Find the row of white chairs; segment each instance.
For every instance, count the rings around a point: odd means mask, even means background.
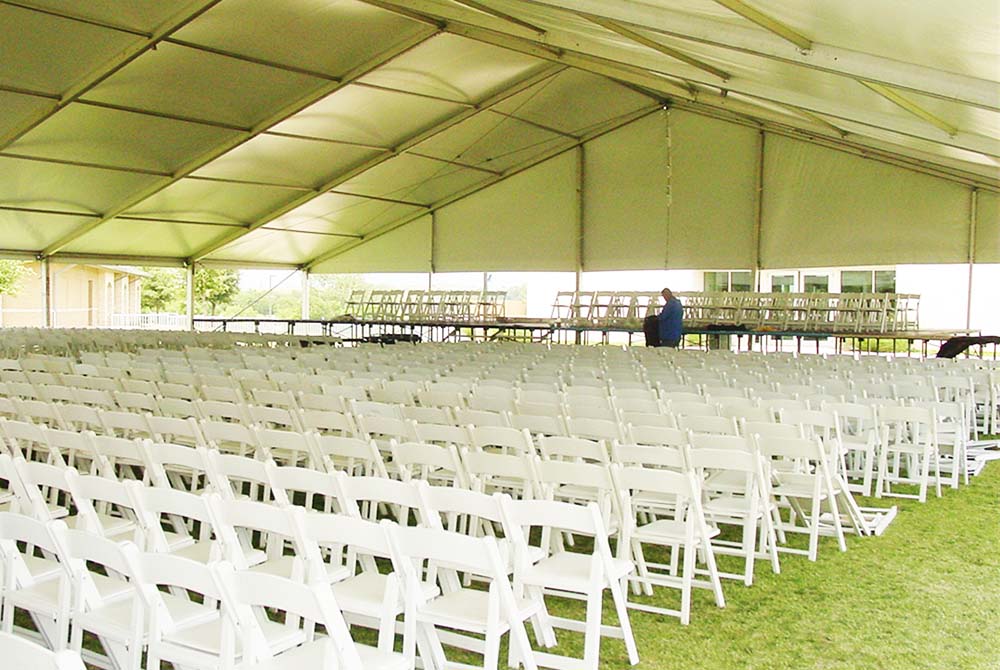
[[[755,402],[742,398],[725,398],[713,405],[697,394],[674,393],[666,406],[645,400],[649,406],[633,405],[630,412],[619,411],[613,404],[585,403],[577,406],[537,403],[514,403],[514,412],[438,407],[410,407],[370,401],[348,400],[346,407],[329,401],[325,396],[318,399],[326,409],[294,409],[294,397],[289,394],[287,407],[250,406],[220,401],[155,400],[120,411],[100,410],[80,405],[0,399],[0,416],[48,425],[61,430],[91,430],[114,437],[180,438],[189,443],[206,444],[204,435],[244,435],[243,442],[254,444],[246,425],[271,434],[268,440],[292,440],[286,432],[312,431],[369,438],[381,434],[402,441],[433,441],[467,445],[472,444],[464,431],[467,425],[514,427],[538,434],[573,436],[626,442],[634,438],[635,426],[679,427],[697,432],[736,433],[737,420],[776,421],[785,412],[793,416],[824,411],[834,413],[826,419],[827,436],[844,443],[843,431],[860,432],[862,427],[875,432],[874,445],[867,445],[861,463],[843,472],[861,476],[861,493],[870,494],[876,447],[884,442],[876,430],[875,409],[897,403],[879,399],[858,403],[845,403],[835,397],[824,397],[814,404],[792,399],[774,399]],[[969,465],[966,455],[969,413],[961,404],[914,400],[911,405],[934,411],[935,441],[937,432],[945,434],[953,487],[968,479]],[[203,420],[203,427],[190,426],[180,419],[195,416]],[[168,407],[176,417],[158,416]],[[844,420],[833,418],[839,412]]]
[[[541,591],[547,587],[598,602],[605,589],[612,588],[631,663],[639,662],[628,620],[622,586],[632,570],[629,559],[611,557],[604,520],[596,506],[535,500],[512,501],[507,498],[365,477],[327,476],[325,492],[331,484],[351,498],[337,514],[318,514],[293,505],[224,498],[215,492],[199,495],[75,474],[71,469],[62,471],[78,510],[94,510],[96,501],[115,504],[120,517],[86,513],[93,523],[76,523],[71,533],[76,539],[85,534],[111,539],[129,536],[160,569],[141,563],[109,565],[115,573],[129,575],[134,588],[152,571],[166,578],[166,567],[182,571],[204,569],[222,557],[245,575],[256,574],[282,580],[305,575],[314,589],[330,589],[350,621],[379,630],[379,651],[390,657],[400,615],[404,615],[404,654],[410,661],[383,667],[413,667],[411,625],[420,626],[415,638],[425,667],[445,667],[441,642],[483,652],[485,667],[496,668],[500,635],[512,630],[512,659],[534,668],[534,657],[557,658],[549,652],[532,652],[518,627],[532,617],[539,643],[551,649],[555,644],[554,627],[568,627],[586,631],[585,667],[597,668],[598,638],[607,632],[592,604],[582,625],[549,615]],[[177,615],[180,604],[157,602],[171,597],[152,588],[136,588],[139,603],[151,617],[147,633],[134,627],[139,619],[111,603],[122,599],[123,583],[109,601],[98,604],[103,613],[80,612],[70,641],[78,649],[83,629],[114,636],[130,661],[120,667],[136,667],[142,644],[146,642],[148,658],[201,667],[225,666],[217,612],[190,626],[157,625],[157,615]],[[529,548],[521,529],[544,527],[594,537],[593,552],[575,553],[541,544]],[[360,501],[381,501],[419,510],[420,529],[405,529],[364,519]],[[440,514],[474,516],[481,522],[504,525],[505,534],[499,545],[492,537],[465,537],[445,530]],[[53,597],[32,613],[44,616],[40,626],[54,648],[62,648],[73,616],[51,601],[66,599]],[[164,533],[159,515],[197,520],[206,536],[203,552],[175,520],[172,533]],[[39,602],[19,595],[33,586],[31,569],[22,574],[29,582],[3,592],[5,615],[15,606],[30,610]],[[489,592],[463,588],[451,571],[483,577],[493,585]],[[436,625],[486,633],[486,640],[457,640],[453,633],[436,631]],[[16,461],[16,475],[27,481],[46,465]],[[56,544],[23,534],[20,539],[59,555]],[[393,574],[380,573],[372,558],[393,558]],[[506,597],[511,573],[520,592],[517,608]],[[81,559],[106,565],[112,546]],[[254,530],[266,537],[257,548],[246,544],[244,534]],[[152,580],[151,586],[179,586],[190,590],[191,581]],[[128,509],[136,521],[149,535],[129,534]],[[429,561],[425,578],[410,561]],[[215,600],[225,600],[225,593],[194,590]],[[4,545],[6,560],[16,556],[17,546]],[[166,638],[178,634],[172,642],[201,654],[185,654]],[[39,577],[51,577],[54,570],[47,565]],[[280,608],[280,602],[264,600],[256,603]],[[14,515],[1,515],[0,529]],[[13,539],[0,530],[1,540]]]
[[[915,329],[919,321],[919,296],[908,294],[884,293],[787,293],[707,292],[677,292],[673,294],[683,303],[686,322],[697,324],[733,324],[754,328],[769,327],[781,330],[795,329],[821,331],[875,332],[880,333]],[[655,292],[600,291],[563,291],[558,293],[552,307],[552,318],[577,325],[608,326],[637,326],[645,317],[658,313],[662,305],[660,294]]]

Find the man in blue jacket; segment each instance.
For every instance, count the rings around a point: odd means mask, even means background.
[[[669,288],[664,288],[661,293],[665,301],[665,305],[659,315],[659,328],[660,346],[664,346],[676,348],[680,341],[682,335],[683,321],[683,308],[681,302],[673,294]]]

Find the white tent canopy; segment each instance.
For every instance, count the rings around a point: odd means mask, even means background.
[[[0,0],[0,256],[154,264],[214,263],[300,267],[319,272],[802,267],[834,264],[1000,262],[1000,7],[994,0],[793,2],[788,0],[308,0],[92,1]]]

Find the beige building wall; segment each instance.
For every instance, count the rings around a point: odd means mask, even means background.
[[[140,310],[142,276],[124,269],[101,266],[69,264],[65,265],[52,264],[52,294],[53,314],[52,325],[58,327],[109,327],[113,325],[113,314],[138,314]],[[35,262],[28,265],[31,273],[16,296],[0,296],[0,325],[9,327],[26,326],[43,326],[45,322],[43,304],[41,262]]]

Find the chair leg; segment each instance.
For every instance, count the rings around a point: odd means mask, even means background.
[[[601,635],[602,598],[603,590],[595,590],[587,595],[583,667],[587,670],[598,670],[598,665]]]
[[[682,571],[681,602],[681,621],[682,625],[688,625],[690,618],[690,608],[692,585],[695,568],[695,557],[696,547],[691,543],[684,543],[683,548]]]
[[[874,448],[870,447],[865,452],[863,457],[864,469],[864,473],[862,483],[864,496],[871,496],[873,471],[876,467],[875,460],[875,455]]]
[[[638,583],[633,585],[633,591],[638,596],[640,587],[644,595],[651,596],[653,593],[652,585],[650,581],[650,575],[648,567],[644,557],[642,546],[640,542],[634,540],[633,545],[633,554],[638,573],[641,579]],[[672,552],[671,560],[673,564],[675,554]]]
[[[940,464],[940,453],[939,449],[935,447],[932,452],[934,463],[936,496],[940,498],[942,495],[942,482]],[[953,468],[958,468],[957,459],[953,464]],[[929,463],[927,467],[931,467]]]
[[[888,455],[884,446],[879,455],[878,462],[878,469],[875,493],[875,498],[881,498],[885,490],[888,462]]]
[[[929,451],[925,451],[924,458],[918,459],[917,468],[919,479],[919,500],[921,503],[926,502],[927,490],[929,482],[931,461],[931,455]]]
[[[819,527],[821,512],[821,502],[818,495],[814,495],[812,503],[812,513],[809,521],[810,527],[808,556],[809,560],[815,562],[818,556]]]
[[[751,586],[753,582],[756,551],[756,527],[752,524],[753,520],[749,515],[744,519],[743,528],[742,547],[745,555],[744,576],[744,585]]]
[[[711,583],[715,598],[716,605],[720,608],[725,608],[725,600],[720,577],[718,570],[714,552],[709,539],[706,536],[702,541],[703,549],[705,556],[705,560],[708,570],[709,578]],[[753,557],[753,551],[751,551],[749,556]]]
[[[610,584],[612,595],[624,641],[631,665],[636,665],[639,661],[639,657],[636,643],[632,629],[627,607],[627,601],[625,596],[626,580],[620,582]]]

